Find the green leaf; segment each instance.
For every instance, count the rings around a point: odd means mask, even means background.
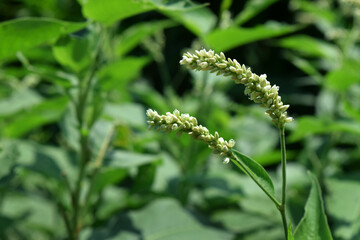
[[[288,240],[295,240],[294,235],[293,237],[291,222],[288,227]]]
[[[222,210],[215,213],[212,220],[220,223],[232,232],[239,234],[240,233],[244,234],[245,233],[259,230],[259,229],[272,227],[274,225],[274,221],[271,219],[262,215],[252,214],[253,213],[244,212],[244,210],[238,211],[234,211],[234,209],[229,210]]]
[[[105,105],[104,110],[104,115],[112,120],[118,124],[122,124],[135,127],[142,127],[146,125],[146,123],[144,115],[145,110],[143,106],[139,104],[133,103],[113,104],[109,103]]]
[[[128,82],[134,79],[139,76],[143,67],[150,62],[150,57],[127,57],[114,62],[108,64],[103,67],[98,71],[97,75],[99,79],[99,84],[104,90],[108,90],[116,88],[125,92],[126,92],[126,86]]]
[[[348,132],[348,133],[360,135],[360,127],[357,123],[353,122],[345,121],[334,121],[327,119],[323,119],[310,116],[304,116],[297,119],[297,126],[294,130],[289,137],[289,141],[294,142],[315,134],[329,133],[336,132]]]
[[[121,57],[130,51],[138,45],[141,41],[150,36],[156,33],[157,31],[177,25],[177,24],[170,20],[162,20],[160,21],[143,22],[133,25],[128,28],[122,33],[120,35],[116,40],[115,52],[117,57]]]
[[[360,215],[359,211],[354,211],[354,209],[360,209],[360,201],[359,203],[360,195],[360,175],[358,171],[354,171],[351,173],[345,173],[341,175],[334,177],[329,178],[325,178],[325,183],[327,191],[326,202],[327,211],[332,220],[332,229],[334,233],[334,238],[339,239],[358,239],[360,230]]]
[[[331,240],[332,236],[328,224],[324,209],[320,186],[316,178],[312,173],[308,172],[308,174],[311,180],[312,184],[311,190],[305,207],[305,212],[303,217],[299,223],[295,231],[294,235],[295,239],[308,240],[325,240],[323,239]]]
[[[327,86],[331,89],[337,91],[344,91],[348,90],[350,86],[354,84],[358,84],[360,81],[359,68],[360,70],[360,62],[352,61],[344,61],[342,66],[338,69],[333,70],[326,74],[326,86]]]
[[[0,51],[0,60],[6,59],[8,57],[14,56],[16,52],[21,51],[46,43],[53,43],[58,38],[62,35],[74,32],[85,27],[88,23],[80,23],[61,21],[53,19],[39,18],[21,18],[0,23],[0,43],[1,48]]]
[[[247,0],[243,10],[242,8],[241,12],[235,17],[234,23],[235,21],[235,24],[239,25],[243,24],[258,14],[267,8],[271,5],[278,1],[279,0]]]
[[[235,150],[231,150],[236,160],[232,159],[232,162],[238,166],[238,167],[255,181],[257,185],[265,191],[275,199],[275,192],[272,180],[266,171],[262,166],[252,159]]]
[[[101,22],[107,24],[111,24],[119,20],[123,19],[142,13],[153,10],[155,9],[155,5],[150,1],[116,0],[78,0],[78,1],[82,7],[82,12],[85,17],[92,20]]]
[[[81,72],[83,70],[88,67],[92,60],[93,55],[93,51],[92,51],[95,47],[94,41],[89,35],[85,37],[65,36],[59,39],[53,47],[52,49],[54,56],[59,63],[64,66],[69,68],[73,71],[77,73]]]
[[[91,190],[92,194],[100,192],[103,189],[107,186],[119,182],[126,177],[127,173],[125,169],[102,167],[96,175],[94,179],[93,180],[93,185]]]
[[[283,35],[294,32],[300,29],[300,26],[286,25],[275,22],[272,22],[267,24],[258,26],[253,28],[245,28],[233,27],[226,29],[218,29],[212,32],[205,37],[205,41],[212,48],[216,51],[226,51],[231,49],[242,45],[260,40],[266,39]]]
[[[113,0],[78,0],[82,7],[82,11],[84,16],[90,19],[108,24],[111,24],[119,20],[123,19],[142,13],[153,10],[156,10],[182,24],[195,34],[199,36],[208,32],[212,29],[216,22],[216,17],[210,10],[201,5],[195,4],[190,1],[179,1],[170,4],[155,0],[145,1]]]
[[[44,101],[30,109],[26,112],[17,114],[15,117],[11,118],[11,122],[9,122],[3,130],[4,136],[9,137],[19,137],[36,128],[46,124],[52,123],[59,120],[65,109],[68,101],[67,97],[59,97],[48,100]]]
[[[305,56],[310,57],[314,57],[325,58],[331,60],[336,60],[339,56],[339,52],[335,46],[324,41],[305,35],[296,35],[281,39],[277,42],[279,46],[293,50]]]
[[[42,97],[37,93],[34,91],[30,89],[19,89],[18,91],[14,91],[8,98],[0,100],[0,116],[7,116],[18,112],[22,110],[25,110],[33,106],[38,104],[42,101]]]
[[[182,6],[185,2],[189,3],[191,1],[184,1],[179,3],[180,7],[174,7],[170,5],[169,7],[164,7],[160,6],[159,11],[163,14],[182,24],[198,37],[204,36],[211,31],[214,27],[216,23],[216,16],[208,8],[203,5],[190,4],[190,6]]]
[[[141,154],[128,151],[116,150],[111,153],[105,161],[104,164],[106,166],[115,168],[126,168],[137,167],[150,163],[159,161],[161,159],[159,155],[147,154]]]
[[[224,240],[229,239],[233,239],[233,235],[229,233],[209,227],[206,227],[202,225],[193,217],[181,207],[179,203],[171,199],[158,199],[139,211],[133,212],[130,215],[133,223],[136,228],[140,230],[144,239],[153,240],[172,240],[195,239],[199,240],[214,239],[220,239]]]

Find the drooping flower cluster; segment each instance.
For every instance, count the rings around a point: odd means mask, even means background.
[[[207,51],[203,49],[200,51],[195,51],[195,54],[187,53],[184,54],[180,64],[185,65],[189,68],[194,70],[216,72],[217,75],[232,76],[232,78],[236,84],[241,84],[245,85],[245,89],[244,93],[252,100],[256,103],[260,103],[262,107],[267,107],[266,114],[271,117],[275,126],[282,128],[284,124],[292,121],[292,117],[287,117],[287,110],[290,105],[284,105],[278,93],[279,87],[275,85],[271,86],[269,81],[266,80],[267,76],[264,74],[260,76],[251,72],[251,69],[239,64],[236,59],[227,59],[223,53],[217,54],[212,50]]]
[[[232,155],[230,149],[234,147],[235,143],[233,139],[226,141],[216,132],[214,134],[210,134],[208,129],[202,125],[198,125],[198,122],[196,118],[191,116],[188,114],[180,114],[179,110],[174,110],[173,113],[168,112],[164,115],[160,115],[155,111],[149,108],[146,113],[148,119],[148,123],[151,128],[155,128],[165,131],[169,133],[175,131],[179,133],[183,132],[188,134],[198,140],[205,142],[214,152],[214,153],[219,154],[223,157],[225,157],[224,163],[228,163]]]

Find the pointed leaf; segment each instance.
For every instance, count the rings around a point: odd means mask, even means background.
[[[81,23],[69,22],[61,21],[53,19],[35,18],[21,18],[0,23],[0,43],[1,48],[0,53],[0,59],[4,59],[11,56],[16,54],[17,51],[22,51],[39,45],[45,43],[51,43],[55,41],[59,36],[76,31],[86,26],[87,23]]]
[[[296,239],[307,240],[331,240],[333,239],[330,231],[324,209],[320,186],[316,178],[312,173],[308,172],[309,176],[311,180],[312,184],[311,190],[305,207],[305,211],[304,215],[296,229],[294,235]]]
[[[260,40],[266,39],[283,35],[299,30],[299,26],[287,25],[282,24],[275,22],[271,22],[271,23],[263,25],[258,26],[253,28],[245,28],[233,27],[225,29],[218,29],[212,32],[205,37],[205,42],[212,48],[216,51],[226,51],[239,46],[242,45]]]
[[[274,3],[278,1],[279,0],[251,0],[246,2],[244,9],[235,17],[235,23],[239,25],[243,24],[249,20],[254,17],[262,11],[264,10]]]
[[[231,150],[236,159],[232,160],[237,166],[254,180],[260,188],[261,188],[269,194],[275,199],[275,192],[272,180],[264,168],[258,163],[254,160],[243,154],[235,150]]]

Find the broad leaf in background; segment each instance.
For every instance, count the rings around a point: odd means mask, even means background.
[[[175,1],[174,3],[168,4],[156,0],[146,1],[113,0],[78,0],[82,7],[82,11],[85,17],[93,20],[102,22],[107,24],[111,24],[119,20],[130,17],[135,15],[153,10],[156,10],[182,24],[195,34],[198,36],[202,36],[211,30],[214,26],[216,22],[216,16],[207,8],[202,5],[195,4],[190,1]]]
[[[151,163],[156,162],[161,160],[161,158],[159,155],[147,154],[134,153],[134,152],[119,150],[115,150],[109,154],[105,160],[104,165],[104,166],[108,167],[117,168],[132,168]]]
[[[348,60],[350,61],[344,61],[342,66],[338,69],[333,70],[326,74],[326,86],[333,90],[340,91],[344,91],[348,90],[351,85],[360,83],[360,76],[359,72],[360,66],[360,59],[358,62]]]
[[[18,112],[22,110],[25,110],[33,106],[38,104],[42,101],[42,97],[37,93],[34,91],[30,89],[19,89],[19,90],[12,92],[12,93],[8,98],[4,98],[0,100],[0,115],[1,117],[6,116],[17,113]]]
[[[141,210],[134,212],[130,214],[132,220],[135,227],[140,230],[144,238],[150,240],[172,240],[195,239],[199,240],[216,239],[220,239],[224,240],[229,239],[233,239],[233,235],[229,233],[209,227],[202,226],[199,222],[183,209],[179,203],[171,199],[159,199],[152,202],[147,206]]]
[[[141,41],[150,36],[163,29],[172,27],[178,24],[170,20],[162,20],[160,21],[143,22],[133,25],[128,28],[118,36],[115,40],[116,43],[115,50],[116,57],[120,57],[126,54],[138,45]]]
[[[150,57],[127,57],[108,64],[102,67],[97,73],[99,80],[99,85],[105,90],[110,90],[116,87],[120,91],[124,91],[124,95],[127,91],[126,86],[128,82],[134,79],[139,76],[143,67],[150,62]]]
[[[245,28],[233,27],[225,29],[217,29],[212,32],[206,36],[204,40],[210,47],[216,51],[226,51],[231,49],[248,43],[279,36],[294,32],[300,29],[300,26],[286,25],[275,22],[271,22],[269,23],[252,28]]]
[[[297,119],[297,126],[294,130],[289,137],[289,141],[294,142],[292,141],[297,141],[309,136],[316,134],[328,133],[337,132],[347,132],[353,134],[360,135],[360,127],[357,123],[349,121],[332,121],[328,119],[323,119],[310,116],[304,116]]]
[[[312,173],[308,172],[308,174],[311,180],[312,184],[311,190],[305,207],[305,212],[303,217],[299,223],[295,231],[294,235],[295,239],[308,240],[331,240],[332,236],[329,228],[325,212],[322,198],[321,193],[321,189],[319,184],[316,178]]]
[[[105,105],[104,110],[104,116],[111,119],[115,124],[120,125],[124,125],[134,127],[143,127],[146,123],[144,115],[145,108],[141,105],[136,103],[132,103],[114,104],[109,103]]]
[[[236,165],[243,171],[253,179],[259,186],[261,188],[265,191],[275,199],[275,192],[272,180],[266,171],[262,166],[252,159],[235,150],[231,150],[236,159],[235,160],[231,159],[234,164]]]
[[[210,9],[202,5],[198,5],[194,4],[189,1],[181,1],[175,8],[172,4],[170,7],[164,7],[160,6],[158,10],[165,15],[182,24],[197,36],[202,37],[209,33],[212,30],[216,23],[216,16],[212,13]],[[185,7],[184,3],[192,3]]]
[[[342,175],[325,179],[326,188],[328,192],[326,199],[326,204],[328,215],[331,216],[334,235],[337,239],[359,239],[360,235],[360,212],[356,210],[360,208],[360,176],[358,172],[351,173],[346,173],[346,175]]]
[[[85,27],[88,23],[79,23],[62,21],[53,19],[37,18],[21,18],[0,23],[0,43],[1,48],[0,51],[0,60],[6,59],[8,57],[14,56],[16,52],[21,51],[46,43],[53,43],[61,36],[81,29]]]
[[[4,136],[9,137],[18,137],[22,136],[30,131],[46,124],[52,123],[58,121],[61,117],[66,107],[68,100],[66,97],[58,97],[44,101],[25,112],[16,114],[16,115],[11,117],[12,121],[7,124],[4,129],[2,129]]]
[[[234,22],[238,25],[242,25],[243,24],[264,10],[279,0],[248,0],[245,5],[243,9],[241,11],[235,18]]]
[[[59,39],[53,47],[52,49],[54,56],[60,64],[71,69],[74,72],[78,73],[85,69],[89,66],[92,61],[93,54],[93,50],[96,48],[94,39],[90,39],[93,37],[89,33],[86,37],[69,36],[65,36]]]
[[[104,23],[109,24],[109,25],[119,20],[126,18],[145,12],[150,11],[155,9],[155,5],[150,1],[116,0],[78,0],[78,1],[82,7],[83,14],[86,18],[90,19]]]
[[[339,52],[337,48],[333,45],[325,41],[321,40],[305,35],[297,35],[284,38],[278,41],[278,45],[284,48],[287,48],[295,51],[305,56],[310,57],[315,57],[324,58],[328,60],[334,61],[339,59]]]

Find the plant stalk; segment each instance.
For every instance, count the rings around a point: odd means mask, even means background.
[[[288,228],[286,214],[286,155],[285,136],[285,130],[283,125],[279,130],[280,132],[281,155],[282,177],[282,191],[281,204],[279,208],[278,208],[280,212],[282,219],[284,229],[285,239],[286,240],[288,239]]]

